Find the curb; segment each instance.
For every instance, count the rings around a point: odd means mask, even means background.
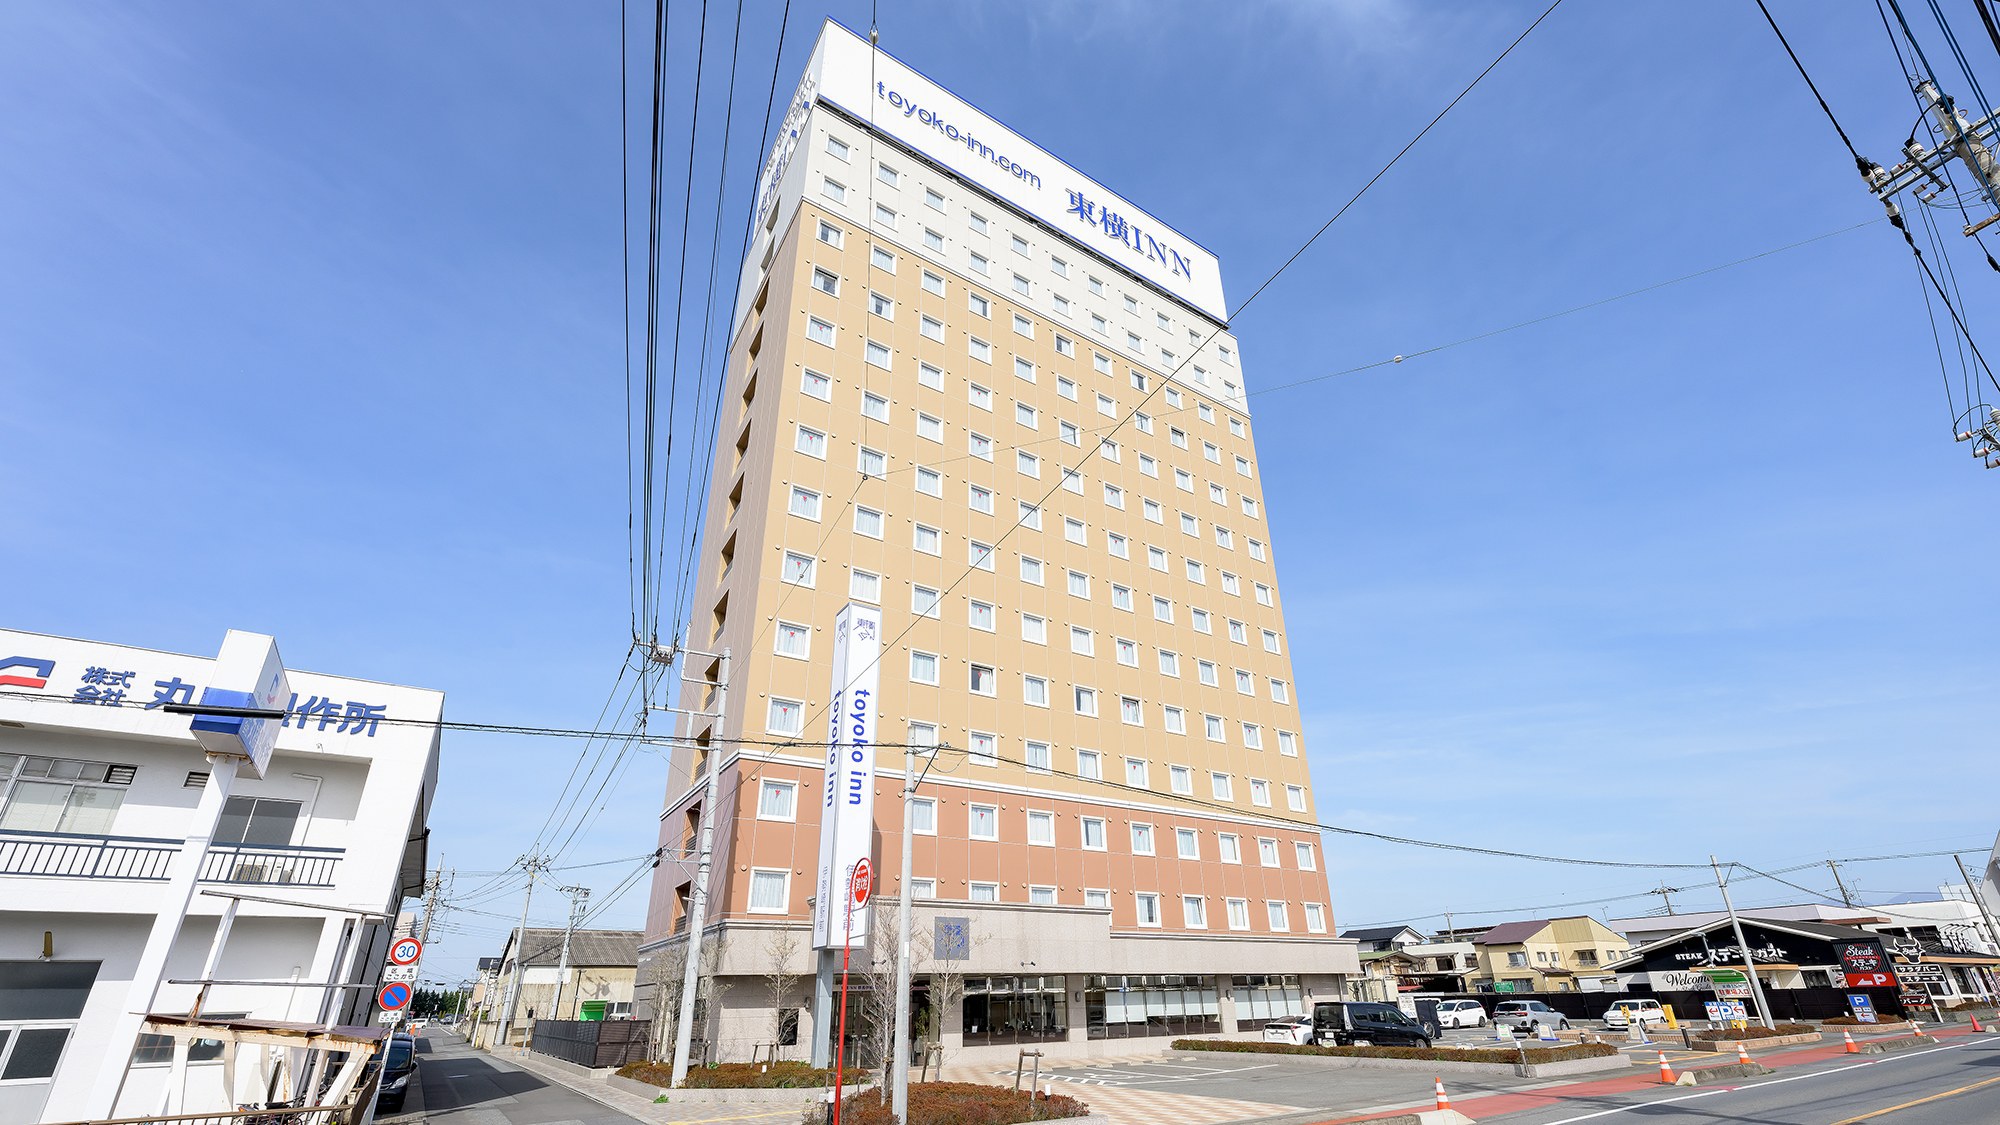
[[[1775,1069],[1756,1063],[1746,1064],[1733,1063],[1725,1065],[1689,1068],[1679,1072],[1675,1086],[1698,1086],[1722,1079],[1756,1077],[1775,1073]]]

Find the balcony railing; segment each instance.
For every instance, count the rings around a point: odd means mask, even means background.
[[[22,876],[164,882],[182,841],[155,838],[0,830],[0,876]],[[203,859],[199,877],[204,882],[306,887],[330,887],[345,849],[280,845],[213,844]]]

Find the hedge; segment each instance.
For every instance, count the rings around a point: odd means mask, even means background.
[[[833,1084],[833,1070],[825,1068],[815,1068],[803,1062],[783,1061],[769,1064],[732,1063],[690,1067],[686,1073],[685,1088],[722,1089],[777,1089],[825,1087]],[[672,1066],[657,1062],[634,1062],[621,1067],[617,1072],[619,1076],[663,1087],[671,1087]]]
[[[1066,1095],[1032,1095],[985,1084],[935,1082],[910,1084],[908,1091],[908,1121],[903,1125],[1012,1125],[1027,1121],[1088,1116],[1090,1110],[1086,1104]],[[886,1098],[871,1089],[844,1099],[841,1116],[844,1125],[899,1125]],[[802,1119],[805,1125],[822,1125],[825,1108],[816,1106],[809,1108]]]
[[[1245,1040],[1197,1040],[1183,1039],[1172,1042],[1173,1050],[1282,1054],[1312,1056],[1402,1059],[1443,1062],[1516,1063],[1523,1061],[1523,1050],[1508,1048],[1453,1049],[1397,1047],[1326,1047]],[[1531,1065],[1619,1055],[1619,1049],[1610,1043],[1581,1043],[1552,1048],[1535,1047],[1525,1048],[1525,1061]]]
[[[1772,1028],[1766,1028],[1760,1025],[1753,1025],[1742,1028],[1712,1029],[1696,1033],[1693,1037],[1704,1041],[1727,1040],[1751,1040],[1781,1036],[1817,1034],[1819,1029],[1816,1025],[1799,1023],[1781,1023]]]

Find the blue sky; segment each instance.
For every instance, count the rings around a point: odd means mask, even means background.
[[[454,719],[582,727],[596,721],[628,638],[616,7],[603,3],[0,6],[0,471],[0,554],[10,626],[204,653],[232,626],[274,632],[295,666],[442,688]],[[1252,408],[1322,819],[1386,833],[1600,858],[1769,864],[1981,844],[1993,834],[1989,699],[1996,669],[1980,574],[1995,550],[1992,476],[1955,445],[1916,276],[1900,240],[1879,223],[1681,285],[1395,365],[1258,396]],[[1234,324],[1253,391],[1419,351],[1877,218],[1881,213],[1752,5],[1567,3]],[[881,6],[883,46],[1216,251],[1233,302],[1248,293],[1541,9],[1516,3],[909,4]],[[1341,924],[1599,899],[1702,877],[1482,859],[1337,838],[1327,850]],[[499,869],[526,848],[579,748],[573,741],[450,733],[432,853],[469,872]],[[1773,7],[1863,152],[1888,161],[1914,116],[1872,9],[1784,0]],[[603,899],[653,843],[665,763],[640,753],[589,807],[603,810],[560,861]],[[732,279],[775,43],[776,4],[744,16],[721,273]],[[711,10],[688,290],[704,292],[733,9]],[[430,965],[441,975],[494,952],[519,899],[502,883],[451,917]],[[669,226],[678,229],[696,7],[676,4]],[[793,8],[778,88],[788,93],[823,16],[866,28],[866,5]],[[1850,867],[1866,896],[1935,890],[1948,859]],[[1998,277],[1953,245],[1976,329]],[[634,219],[644,192],[644,102],[632,101]],[[649,12],[631,12],[634,95],[643,91]],[[696,317],[682,349],[683,379],[705,377]],[[602,915],[636,924],[643,884]],[[1768,882],[1741,890],[1749,903],[1800,898]],[[1999,72],[1982,40],[1961,29],[1977,64]]]

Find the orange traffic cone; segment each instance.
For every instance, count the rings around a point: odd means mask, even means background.
[[[1736,1045],[1737,1053],[1737,1061],[1741,1064],[1747,1065],[1752,1063],[1752,1059],[1748,1054],[1744,1043],[1739,1040]]]
[[[1853,1054],[1860,1053],[1858,1047],[1852,1038],[1851,1033],[1843,1030],[1844,1053],[1849,1054]]]
[[[1658,1063],[1660,1075],[1660,1083],[1665,1084],[1675,1084],[1677,1079],[1665,1057],[1664,1052],[1659,1052],[1658,1057]]]
[[[1922,1038],[1926,1036],[1919,1021],[1913,1016],[1907,1021],[1910,1023],[1914,1037]]]
[[[1434,1079],[1435,1085],[1435,1110],[1440,1111],[1448,1111],[1452,1109],[1449,1097],[1444,1088],[1440,1077]]]
[[[1970,1018],[1971,1030],[1975,1033],[1983,1033],[1984,1030],[1976,1014]]]

